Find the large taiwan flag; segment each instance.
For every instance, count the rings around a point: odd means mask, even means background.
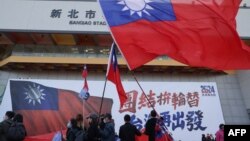
[[[43,85],[35,82],[29,81],[10,80],[10,89],[12,105],[12,109],[17,113],[23,114],[24,119],[24,123],[29,137],[28,137],[27,141],[38,140],[51,140],[51,136],[57,131],[65,130],[68,122],[71,118],[75,118],[77,114],[82,114],[86,117],[90,113],[98,113],[101,101],[101,97],[97,97],[93,96],[89,97],[88,102],[83,102],[83,100],[77,96],[80,94],[70,90],[60,89]],[[112,99],[104,98],[103,104],[106,106],[102,110],[103,113],[111,113],[111,110],[113,102]]]
[[[236,20],[235,20],[241,0],[99,0],[100,4],[113,36],[121,52],[125,58],[131,70],[136,68],[148,62],[161,55],[166,55],[178,61],[191,66],[206,67],[222,70],[229,69],[250,69],[250,48],[242,43],[236,30]]]

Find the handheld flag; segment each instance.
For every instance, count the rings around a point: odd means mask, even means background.
[[[113,43],[111,48],[109,60],[108,64],[107,73],[106,75],[107,79],[114,83],[116,86],[116,87],[120,101],[120,107],[122,107],[122,105],[126,102],[127,98],[126,94],[122,85],[120,78],[120,74],[119,72],[117,59],[115,51],[115,44]]]
[[[87,67],[88,66],[84,65],[82,73],[82,77],[83,79],[87,78],[88,72],[87,71]]]
[[[87,82],[87,73],[88,75],[87,71],[87,67],[85,64],[82,74],[82,76],[84,80],[84,85],[82,89],[79,94],[79,97],[85,100],[87,100],[88,99],[90,95],[88,91],[89,91],[88,85]]]
[[[191,66],[206,67],[222,70],[229,69],[250,69],[250,49],[242,43],[236,30],[236,22],[235,18],[241,0],[99,0],[102,9],[105,17],[110,27],[111,33],[127,63],[129,68],[132,70],[148,62],[161,55],[166,55],[178,61]]]

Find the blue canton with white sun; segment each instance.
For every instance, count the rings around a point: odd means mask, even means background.
[[[35,105],[37,104],[41,104],[42,100],[46,100],[45,99],[46,94],[44,93],[44,89],[41,88],[40,85],[37,85],[34,83],[30,85],[26,85],[29,86],[24,88],[25,89],[25,93],[24,94],[26,95],[25,100],[28,100],[28,103],[31,104]]]
[[[176,20],[176,17],[170,0],[107,0],[99,0],[106,19],[111,27],[113,26],[117,26],[126,24],[140,20],[144,20],[152,22],[161,21],[171,21]]]

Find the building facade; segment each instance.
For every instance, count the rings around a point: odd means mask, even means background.
[[[88,80],[95,81],[105,81],[105,76],[110,46],[113,41],[108,29],[107,24],[103,18],[98,4],[95,0],[77,1],[28,1],[0,0],[0,91],[0,103],[4,94],[7,84],[10,79],[21,79],[72,80],[82,80],[81,73],[83,65],[87,63],[89,73]],[[215,82],[217,85],[223,116],[226,124],[250,124],[250,89],[249,85],[250,81],[250,70],[230,70],[218,71],[205,68],[191,67],[173,60],[166,56],[162,56],[134,71],[139,81],[144,82]],[[237,18],[237,29],[242,39],[250,46],[250,16],[250,0],[243,0]],[[118,53],[122,82],[131,82],[135,81],[132,74],[126,66],[126,63],[119,52]]]

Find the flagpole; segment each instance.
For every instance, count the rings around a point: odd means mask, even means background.
[[[82,105],[82,114],[84,118],[84,112],[85,106],[84,105],[85,101],[86,100],[82,99],[83,104]],[[84,84],[82,85],[85,85],[86,79],[85,77],[84,79]]]
[[[143,93],[145,97],[149,103],[151,108],[156,111],[154,107],[150,101],[148,97],[139,83],[136,77],[134,72],[132,71],[131,71],[135,80]]]
[[[85,115],[84,114],[85,108],[84,103],[86,102],[83,98],[82,100],[82,113],[83,117],[87,116]],[[84,129],[86,125],[84,123],[84,119],[83,120],[83,124],[82,122],[83,128]]]
[[[105,81],[102,95],[100,108],[99,110],[98,119],[98,123],[101,115],[102,108],[104,97],[106,87],[107,79],[107,75],[105,78]]]
[[[100,109],[99,108],[98,119],[98,124],[99,122],[99,121],[101,114],[103,102],[105,93],[106,85],[108,78],[107,74],[106,73],[105,80],[105,81],[102,95]],[[109,62],[111,58],[111,51],[109,57],[108,62],[107,71],[108,73],[109,63]],[[112,52],[112,48],[114,44],[113,42],[111,46],[111,50]]]
[[[87,68],[86,63],[83,68],[82,75],[83,80],[84,80],[83,84],[83,88],[81,89],[87,89],[86,96],[85,98],[87,99],[82,98],[82,116],[84,117],[85,116],[84,113],[85,109],[84,111],[85,107],[84,104],[86,101],[90,96],[91,95],[87,95],[89,88],[88,90],[87,77],[88,73],[87,72]],[[85,128],[84,121],[84,119],[82,124],[81,122],[81,126],[83,127],[83,130]]]
[[[136,77],[134,72],[132,71],[131,71],[135,80],[143,93],[145,97],[149,103],[151,108],[155,111],[156,111],[157,114],[158,115],[160,116],[156,110],[155,109],[151,102],[150,101],[148,97],[139,83],[139,82]],[[167,129],[166,125],[164,124],[163,124],[166,129]],[[165,138],[167,138],[166,136]],[[168,132],[168,134],[169,134],[169,133]]]

